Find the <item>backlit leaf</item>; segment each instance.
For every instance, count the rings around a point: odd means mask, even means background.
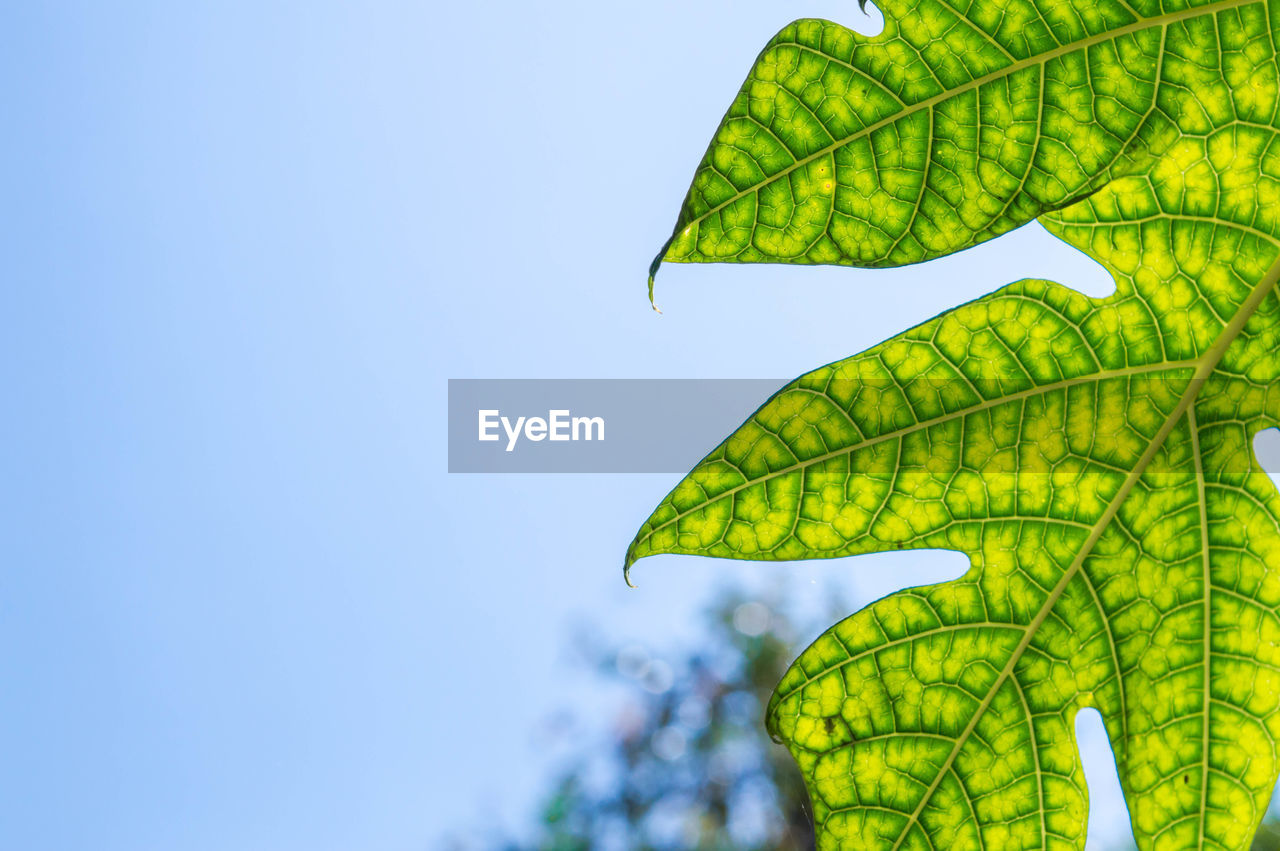
[[[671,237],[655,259],[651,275],[661,262],[775,262],[892,267],[938,257],[998,235],[1072,201],[1145,164],[1169,142],[1169,121],[1161,101],[1179,98],[1173,88],[1199,84],[1206,71],[1198,62],[1211,12],[1266,37],[1264,7],[1239,0],[1164,3],[1159,0],[947,2],[940,0],[886,0],[884,32],[870,39],[828,20],[800,20],[781,31],[763,51],[718,129],[688,192]],[[1232,111],[1226,87],[1218,80],[1218,91],[1206,90],[1195,116],[1209,123]],[[1242,42],[1234,61],[1238,77],[1257,70],[1251,54],[1266,45]],[[1247,80],[1246,86],[1274,87],[1273,68]],[[1267,105],[1265,90],[1253,99]]]
[[[631,544],[626,563],[657,552],[777,560],[836,557],[896,549],[943,548],[967,553],[972,567],[957,581],[891,594],[831,628],[793,664],[769,704],[768,726],[794,753],[811,791],[819,848],[950,849],[1083,848],[1088,803],[1074,737],[1074,715],[1085,706],[1103,714],[1139,847],[1246,849],[1280,771],[1280,495],[1253,458],[1252,437],[1280,421],[1280,155],[1272,11],[1262,2],[1153,7],[1060,3],[886,6],[887,32],[869,41],[829,23],[797,22],[766,48],[701,167],[666,259],[900,264],[948,253],[1034,218],[1109,268],[1119,289],[1107,299],[1091,299],[1048,281],[1026,280],[1006,287],[787,385],[693,470],[658,507]],[[768,233],[761,198],[781,187],[801,198],[798,173],[823,160],[835,167],[835,187],[821,216],[786,215],[803,251]],[[709,188],[727,150],[760,151],[734,136],[751,122],[802,146],[717,201]],[[838,56],[907,103],[848,122],[893,129],[894,145],[874,146],[874,129],[832,136],[819,108],[878,109],[870,88],[831,89]],[[1015,108],[985,116],[986,91],[1012,91],[1018,73],[1039,75],[1028,142],[985,148],[985,141],[1023,133]],[[765,69],[786,61],[797,107],[767,122],[751,103]],[[900,221],[892,199],[875,196],[890,174],[917,180]],[[915,155],[907,127],[928,112],[934,124]],[[940,118],[951,103],[972,96],[943,133]],[[863,205],[842,214],[842,194]]]

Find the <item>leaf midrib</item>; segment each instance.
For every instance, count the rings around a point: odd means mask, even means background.
[[[935,106],[948,99],[981,87],[987,83],[1048,62],[1061,56],[1152,27],[1161,26],[1246,5],[1259,4],[1263,0],[1217,0],[1201,6],[1138,20],[1113,30],[1066,44],[1044,53],[1034,55],[910,105],[897,112],[840,139],[793,163],[749,188],[742,190],[689,221],[678,224],[671,238],[664,244],[651,268],[652,277],[679,232],[691,226],[699,225],[711,216],[771,183],[818,159],[903,118]],[[1159,78],[1153,82],[1158,86]]]

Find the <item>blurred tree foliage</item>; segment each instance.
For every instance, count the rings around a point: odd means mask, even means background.
[[[787,751],[763,734],[763,712],[771,693],[802,642],[819,634],[824,624],[848,611],[839,601],[801,626],[779,591],[762,599],[735,590],[722,591],[705,614],[705,638],[691,655],[675,661],[654,656],[641,647],[604,647],[590,635],[579,642],[580,652],[600,677],[622,685],[629,696],[614,723],[611,739],[579,757],[560,776],[545,800],[539,829],[530,841],[503,844],[507,850],[582,851],[593,849],[731,851],[803,851],[814,848],[808,800],[798,770]]]
[[[627,697],[607,739],[575,742],[574,756],[546,793],[539,823],[529,839],[494,841],[487,847],[513,851],[812,851],[814,843],[808,800],[798,770],[785,748],[768,740],[763,731],[763,713],[773,689],[803,643],[852,609],[834,597],[829,610],[800,619],[781,591],[760,598],[731,589],[721,593],[706,613],[706,637],[693,654],[672,664],[639,647],[608,647],[594,634],[578,641],[580,654],[601,679],[621,685]],[[1254,841],[1251,851],[1280,851],[1280,822],[1269,818]],[[1112,851],[1134,849],[1130,843]]]

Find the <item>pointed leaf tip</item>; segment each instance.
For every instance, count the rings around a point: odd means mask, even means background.
[[[648,295],[651,306],[654,311],[660,314],[663,312],[657,306],[654,300],[654,284],[656,275],[659,267],[662,261],[662,254],[660,253],[650,266],[648,280]]]
[[[629,588],[637,588],[630,580],[630,571],[637,558],[635,554],[636,550],[636,543],[634,540],[628,547],[624,558],[623,571],[624,581]]]
[[[654,300],[654,284],[655,278],[668,250],[675,239],[675,233],[671,237],[666,240],[650,265],[648,279],[648,293],[651,306],[655,312],[661,314],[662,312],[657,306]]]

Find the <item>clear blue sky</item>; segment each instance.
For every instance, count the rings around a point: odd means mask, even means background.
[[[3,128],[0,499],[0,849],[424,849],[446,832],[495,821],[518,827],[549,768],[535,748],[537,725],[566,700],[601,700],[564,661],[573,623],[590,617],[617,638],[679,648],[710,589],[730,578],[842,584],[861,603],[901,586],[960,573],[963,557],[920,553],[784,567],[660,557],[639,564],[637,592],[621,584],[621,555],[635,529],[675,480],[662,476],[449,476],[446,472],[444,394],[448,377],[786,377],[856,351],[947,307],[1029,274],[1104,292],[1099,271],[1034,227],[938,264],[880,273],[830,269],[668,267],[659,279],[660,318],[648,310],[643,279],[716,122],[765,39],[796,16],[865,21],[851,1],[437,4],[300,2],[8,3],[0,14]],[[1116,794],[1095,795],[1104,822],[1119,827]]]

